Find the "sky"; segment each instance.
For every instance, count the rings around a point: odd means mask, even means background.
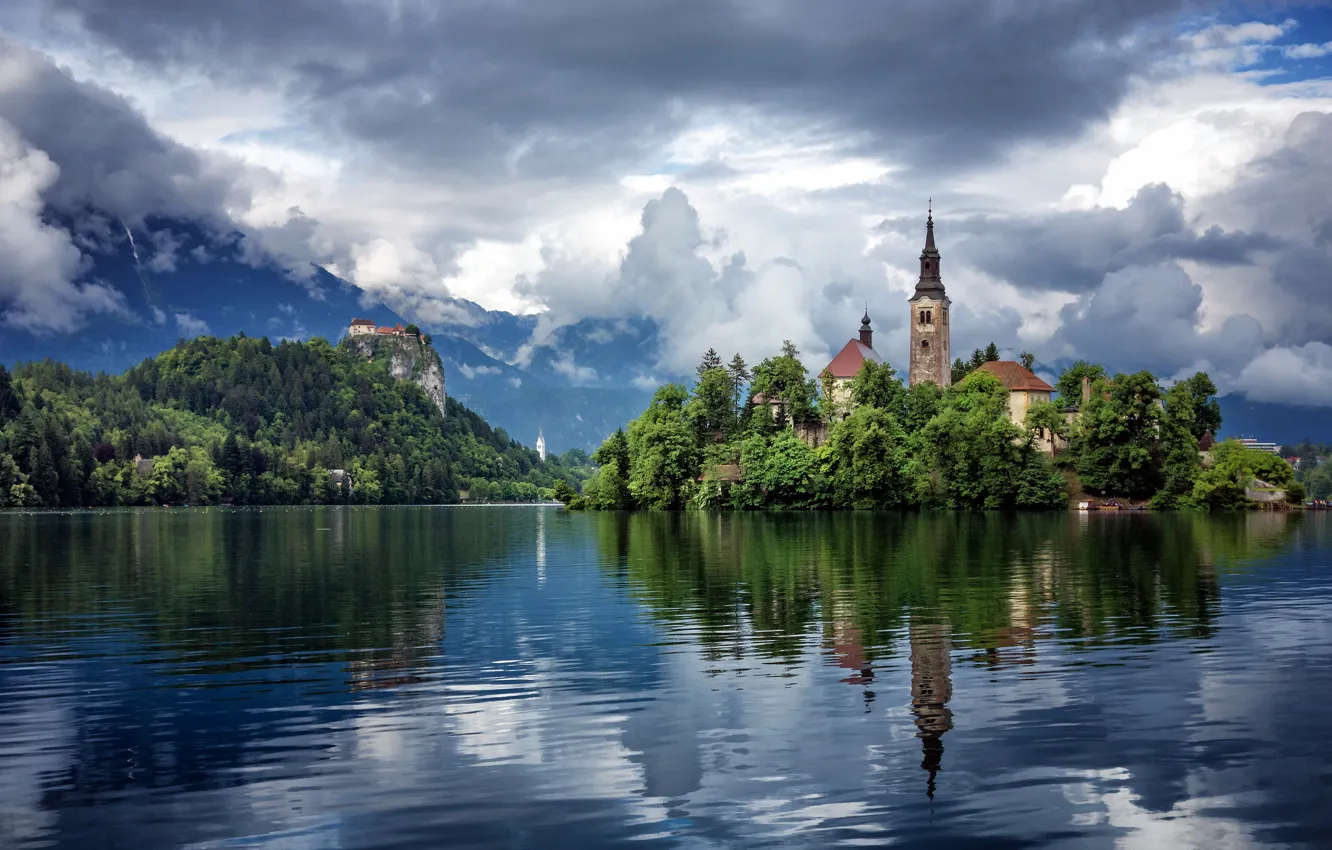
[[[957,352],[995,341],[1010,355],[1028,349],[1044,364],[1085,357],[1124,371],[1146,368],[1167,381],[1204,368],[1223,390],[1261,401],[1332,405],[1332,7],[1325,3],[1195,2],[1191,0],[904,0],[890,4],[780,0],[588,0],[429,2],[391,0],[177,3],[170,0],[14,0],[0,9],[0,254],[0,323],[27,333],[67,332],[126,307],[120,294],[88,276],[91,252],[165,214],[243,230],[248,250],[296,271],[318,262],[409,318],[428,323],[468,320],[451,298],[469,299],[489,309],[538,314],[537,337],[585,318],[652,317],[662,326],[661,373],[688,371],[708,346],[757,360],[791,338],[813,362],[838,350],[869,306],[879,350],[892,362],[905,362],[907,297],[914,285],[927,203],[932,199]],[[159,264],[175,263],[169,233],[143,244]],[[102,211],[90,224],[61,226],[50,212]]]

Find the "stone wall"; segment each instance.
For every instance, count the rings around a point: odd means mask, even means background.
[[[949,386],[951,382],[951,364],[949,310],[949,301],[946,296],[938,299],[919,295],[909,302],[911,331],[908,387],[931,380],[941,387]]]
[[[794,424],[795,433],[800,439],[812,448],[817,448],[825,443],[828,439],[829,427],[828,423],[820,420],[811,422],[799,422]]]

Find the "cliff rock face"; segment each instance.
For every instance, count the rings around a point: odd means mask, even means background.
[[[418,384],[444,415],[446,395],[444,369],[438,353],[430,346],[413,338],[403,337],[366,335],[346,338],[343,344],[367,359],[384,361],[391,375],[398,380],[406,380]]]

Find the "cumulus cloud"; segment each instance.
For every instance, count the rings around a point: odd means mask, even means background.
[[[1261,353],[1243,369],[1235,386],[1251,400],[1302,404],[1313,406],[1332,406],[1332,346],[1321,342],[1312,342],[1298,347],[1274,347]]]
[[[1230,316],[1220,327],[1210,331],[1201,330],[1202,290],[1178,264],[1168,263],[1154,266],[1125,268],[1107,275],[1101,286],[1064,308],[1061,327],[1051,341],[1053,349],[1067,356],[1075,355],[1102,362],[1122,371],[1150,370],[1165,378],[1179,371],[1220,370],[1223,383],[1227,374],[1235,374],[1261,349],[1263,333],[1260,324],[1250,316]]]
[[[558,374],[566,376],[576,385],[594,383],[599,378],[595,368],[577,365],[571,355],[565,353],[556,356],[550,362],[551,368]]]
[[[1185,219],[1183,196],[1161,183],[1141,188],[1125,208],[1099,207],[1083,210],[1048,211],[1026,216],[975,215],[948,219],[950,257],[1026,288],[1082,293],[1099,285],[1107,274],[1133,266],[1143,266],[1174,260],[1191,260],[1208,265],[1222,266],[1252,264],[1259,252],[1276,250],[1283,241],[1264,233],[1228,232],[1215,225],[1199,233]],[[896,218],[883,222],[882,228],[915,236],[919,231],[919,220]]]
[[[83,259],[69,232],[45,222],[43,215],[44,197],[59,180],[60,169],[44,152],[31,146],[8,122],[0,118],[0,258],[0,316],[8,326],[39,332],[75,330],[88,315],[125,311],[124,297],[111,287],[95,282],[76,282],[83,270]]]
[[[456,364],[455,369],[467,379],[472,379],[479,375],[499,375],[502,371],[499,367],[483,365],[479,366],[472,366],[465,364]]]
[[[197,318],[188,313],[174,313],[173,317],[178,328],[182,335],[190,337],[209,334],[210,330],[208,324],[204,321]]]

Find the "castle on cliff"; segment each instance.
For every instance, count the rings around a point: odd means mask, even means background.
[[[366,319],[354,318],[348,329],[348,335],[353,337],[367,335],[407,337],[419,340],[421,336],[419,331],[413,326],[406,328],[400,323],[393,327],[379,326],[372,320]]]

